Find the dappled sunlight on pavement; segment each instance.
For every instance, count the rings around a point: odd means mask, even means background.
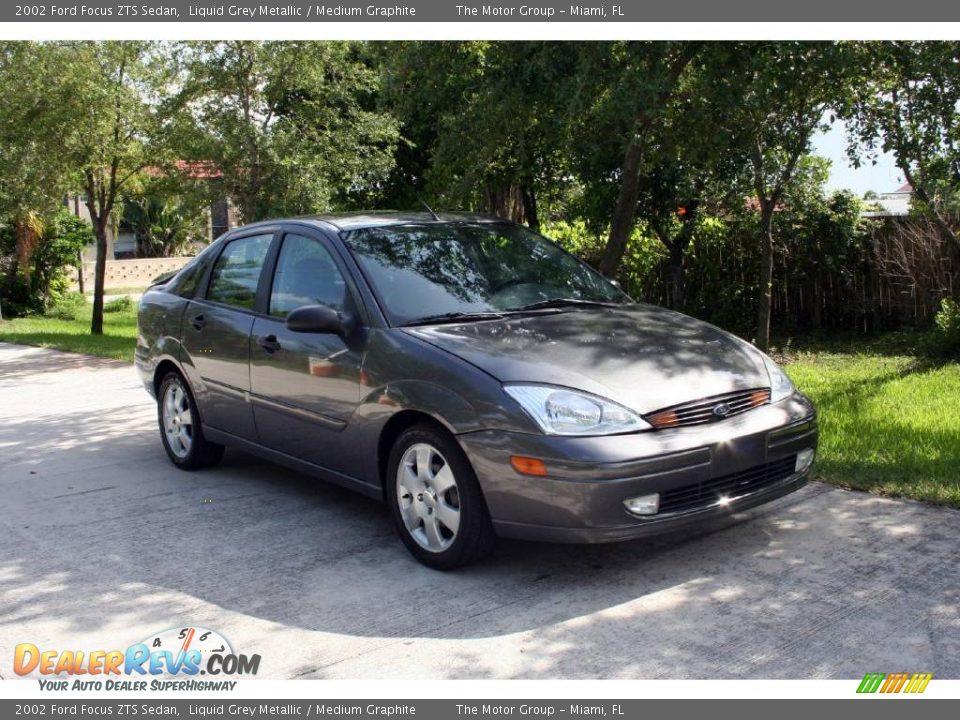
[[[960,677],[960,571],[955,559],[960,540],[960,511],[814,485],[730,520],[672,536],[603,546],[563,546],[503,541],[491,561],[453,573],[434,572],[416,563],[398,541],[381,504],[239,453],[228,452],[222,467],[194,474],[172,468],[160,445],[152,402],[128,364],[0,344],[0,529],[6,542],[0,560],[0,648],[26,642],[82,648],[123,647],[161,629],[192,624],[219,630],[238,648],[262,654],[262,677],[361,678],[509,677],[552,678],[858,677],[871,668],[920,668],[939,677]],[[11,674],[11,655],[0,654],[0,676]]]

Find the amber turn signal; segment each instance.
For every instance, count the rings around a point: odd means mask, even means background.
[[[534,458],[522,456],[511,456],[510,461],[512,466],[518,473],[535,476],[547,476],[547,468],[542,460]]]

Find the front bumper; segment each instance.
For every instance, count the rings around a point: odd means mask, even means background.
[[[697,426],[624,435],[578,438],[495,431],[483,431],[457,436],[477,472],[498,536],[557,542],[609,542],[657,534],[750,508],[794,491],[806,482],[806,472],[787,474],[761,486],[731,496],[724,504],[706,503],[701,507],[640,518],[626,511],[623,500],[642,495],[696,487],[718,478],[733,476],[794,455],[817,444],[816,413],[809,401],[798,393],[792,397],[716,423]],[[518,474],[509,463],[511,454],[543,459],[549,473],[546,478]]]

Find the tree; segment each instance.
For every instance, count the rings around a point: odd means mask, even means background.
[[[763,350],[769,349],[773,285],[774,235],[774,215],[780,206],[801,158],[809,152],[814,131],[823,126],[826,111],[843,101],[849,84],[849,58],[843,46],[833,43],[778,42],[774,43],[743,43],[727,47],[728,57],[714,66],[713,86],[733,103],[730,129],[737,144],[745,155],[750,169],[749,186],[759,211],[760,293],[755,343]]]
[[[871,158],[879,148],[892,154],[899,168],[915,193],[915,206],[932,218],[954,250],[960,252],[960,236],[949,218],[960,206],[960,42],[904,42],[862,43],[857,46],[860,77],[856,98],[845,108],[852,137],[850,157],[858,165],[861,151]]]
[[[637,215],[668,250],[667,300],[672,308],[682,309],[686,301],[684,270],[685,257],[696,230],[706,215],[717,215],[736,200],[735,195],[744,171],[729,126],[734,110],[725,96],[713,93],[708,85],[710,74],[707,70],[715,61],[713,50],[708,48],[701,51],[681,77],[674,95],[658,128],[656,142],[651,144],[649,168],[640,174],[638,186]]]
[[[394,191],[404,204],[415,204],[417,195],[428,195],[439,204],[473,208],[540,228],[542,198],[554,196],[565,183],[565,163],[567,92],[573,81],[577,58],[575,47],[569,43],[545,42],[506,43],[486,42],[421,42],[404,44],[384,57],[385,99],[401,120],[405,142],[399,146]]]
[[[587,43],[577,47],[581,60],[577,71],[578,85],[572,115],[581,172],[587,186],[615,187],[616,197],[610,222],[610,232],[600,266],[600,271],[611,277],[616,275],[634,227],[642,173],[650,170],[656,140],[683,73],[701,49],[701,44],[693,42],[619,42],[615,43]],[[612,169],[607,163],[612,149],[615,153],[618,165]]]
[[[19,61],[5,68],[5,72],[24,73],[34,81],[21,89],[17,100],[30,110],[11,131],[18,136],[17,143],[36,166],[35,172],[60,180],[65,177],[68,186],[82,191],[96,240],[97,252],[91,334],[102,334],[104,279],[109,230],[119,198],[135,183],[146,166],[162,166],[167,156],[165,132],[168,128],[161,101],[167,88],[167,65],[161,45],[137,42],[73,42],[26,45]],[[53,185],[62,193],[64,182]]]
[[[236,202],[245,223],[276,214],[295,214],[325,211],[384,181],[392,165],[392,156],[398,137],[396,120],[374,107],[379,75],[371,65],[365,45],[357,43],[228,41],[178,44],[177,53],[182,88],[176,101],[189,115],[189,123],[181,127],[180,153],[185,160],[209,163],[216,171],[210,182],[211,189],[223,191]]]
[[[60,203],[69,186],[69,171],[60,148],[60,137],[55,124],[39,120],[47,114],[51,99],[44,91],[44,80],[56,69],[52,56],[36,43],[4,42],[0,47],[0,140],[0,217],[11,218],[16,240],[17,269],[29,289],[31,282],[32,259],[44,230],[41,215],[50,214]]]

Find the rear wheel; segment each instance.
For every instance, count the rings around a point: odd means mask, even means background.
[[[475,474],[467,458],[452,436],[438,428],[424,424],[411,427],[400,435],[392,448],[387,469],[387,492],[391,513],[402,540],[412,554],[421,562],[431,567],[448,570],[477,561],[492,551],[495,540],[492,524]]]
[[[193,396],[186,382],[178,372],[169,372],[162,380],[158,394],[158,420],[164,449],[172,462],[178,467],[185,470],[194,470],[213,466],[220,462],[224,452],[224,446],[206,440]]]

